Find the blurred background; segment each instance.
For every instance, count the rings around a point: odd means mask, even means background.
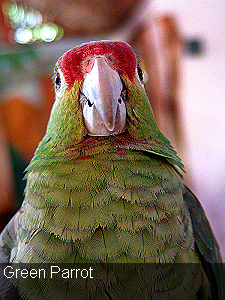
[[[142,66],[145,71],[147,80],[145,85],[158,126],[172,143],[185,164],[184,182],[193,190],[201,202],[219,243],[224,261],[225,261],[225,111],[225,21],[225,0],[197,0],[193,1],[173,0],[66,0],[22,0],[18,1],[0,0],[0,150],[0,232],[21,204],[25,185],[23,172],[33,155],[38,143],[44,135],[54,98],[52,79],[52,70],[57,59],[67,50],[81,43],[92,40],[109,39],[126,41],[132,45],[140,55]]]

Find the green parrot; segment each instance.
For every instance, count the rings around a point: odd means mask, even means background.
[[[20,263],[31,265],[55,264],[61,270],[61,265],[79,265],[93,264],[98,273],[75,283],[71,280],[66,283],[60,279],[56,282],[44,278],[38,287],[38,281],[28,277],[14,284],[21,299],[132,299],[173,300],[177,299],[192,300],[223,300],[224,296],[222,262],[218,246],[200,203],[190,190],[183,183],[179,169],[183,170],[183,166],[171,144],[159,130],[153,116],[149,100],[144,89],[143,76],[138,55],[127,43],[116,41],[99,41],[83,44],[64,53],[57,62],[54,70],[55,100],[45,135],[39,145],[26,171],[27,182],[23,204],[1,234],[0,247],[0,259],[1,263],[16,265]]]

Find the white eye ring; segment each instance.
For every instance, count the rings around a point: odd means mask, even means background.
[[[148,75],[146,71],[144,70],[142,70],[143,74],[143,81],[145,84],[148,80]]]

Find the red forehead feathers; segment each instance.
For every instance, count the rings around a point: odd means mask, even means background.
[[[115,62],[113,66],[117,71],[121,75],[126,75],[132,82],[134,77],[136,65],[136,55],[132,48],[127,44],[123,42],[100,41],[81,45],[70,50],[63,54],[61,58],[57,61],[57,66],[61,68],[65,79],[70,88],[73,86],[75,80],[82,81],[84,73],[83,74],[82,63],[86,57],[95,55],[99,55],[112,54],[115,58]]]

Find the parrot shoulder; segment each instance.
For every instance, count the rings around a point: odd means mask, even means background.
[[[219,247],[214,236],[211,228],[204,211],[200,203],[194,194],[184,185],[183,198],[186,205],[189,211],[191,218],[196,249],[200,259],[205,272],[210,282],[211,290],[212,294],[217,298],[214,299],[222,300],[225,294],[224,277],[222,260],[220,254]]]

